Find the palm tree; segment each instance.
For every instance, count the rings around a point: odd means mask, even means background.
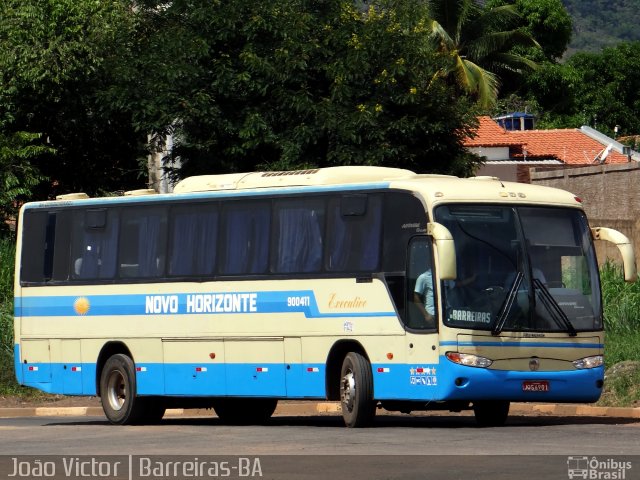
[[[436,75],[445,76],[453,75],[458,85],[466,92],[476,97],[478,104],[486,110],[496,103],[500,83],[499,72],[520,72],[524,69],[536,69],[536,63],[512,51],[513,47],[520,46],[528,47],[539,45],[530,35],[514,27],[520,18],[513,4],[490,8],[483,8],[474,0],[428,0],[430,15],[431,36],[439,51],[450,58],[450,68],[441,71]]]

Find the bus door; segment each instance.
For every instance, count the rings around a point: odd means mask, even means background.
[[[438,307],[435,276],[433,265],[433,254],[431,238],[427,236],[416,236],[410,241],[407,258],[406,295],[405,328],[407,332],[406,337],[406,375],[407,399],[428,400],[434,398],[438,385],[439,355],[438,332]]]

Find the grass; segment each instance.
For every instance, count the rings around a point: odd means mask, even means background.
[[[605,358],[608,367],[604,393],[600,405],[628,406],[637,405],[640,401],[640,282],[630,283],[624,282],[621,269],[612,263],[606,263],[601,270],[601,278],[603,295],[606,336]],[[0,237],[0,396],[39,397],[45,395],[36,390],[19,386],[15,381],[13,355],[13,271],[15,251],[15,243],[11,237]],[[625,368],[617,368],[621,364]]]
[[[631,407],[640,407],[640,361],[627,360],[616,364],[607,370],[605,377],[605,389],[597,405],[604,406]]]
[[[12,354],[13,350],[13,272],[15,249],[14,242],[9,237],[0,238],[0,352],[7,354]]]
[[[605,350],[605,359],[607,367],[604,392],[598,404],[605,406],[640,406],[640,282],[628,283],[624,282],[621,268],[613,263],[608,262],[601,268],[601,277],[606,335]]]
[[[621,268],[612,263],[608,262],[601,268],[601,277],[606,337],[605,357],[608,367],[626,360],[640,360],[640,282],[628,283],[624,281]]]
[[[9,237],[0,237],[0,395],[12,395],[18,393],[21,388],[16,383],[14,374],[13,351],[14,338],[13,337],[13,272],[15,249],[14,241]]]

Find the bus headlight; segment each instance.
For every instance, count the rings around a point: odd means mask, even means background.
[[[604,360],[602,355],[592,356],[583,358],[572,362],[576,369],[589,369],[598,367],[604,365]]]
[[[454,363],[466,366],[485,368],[489,367],[493,362],[493,361],[487,358],[471,354],[467,354],[455,352],[447,352],[445,355],[448,359]]]

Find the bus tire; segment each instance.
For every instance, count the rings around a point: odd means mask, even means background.
[[[136,423],[143,418],[144,402],[136,398],[136,381],[134,364],[131,358],[123,354],[115,354],[107,360],[102,370],[100,380],[100,393],[103,410],[110,423],[119,425]]]
[[[250,425],[263,424],[269,420],[277,407],[278,400],[271,398],[237,398],[230,397],[216,399],[213,404],[214,411],[222,423],[234,425]]]
[[[345,357],[342,365],[340,379],[340,395],[342,414],[345,425],[350,428],[369,427],[373,422],[376,411],[376,404],[373,398],[373,382],[371,366],[368,360],[362,354],[355,352],[349,352]]]
[[[508,416],[510,405],[510,401],[495,400],[490,401],[481,401],[473,402],[473,409],[477,425],[481,427],[496,427],[504,425]]]

